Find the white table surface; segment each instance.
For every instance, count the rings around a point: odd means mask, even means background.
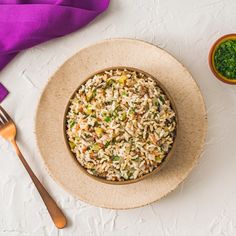
[[[210,46],[220,35],[236,32],[236,0],[229,0],[112,0],[109,10],[86,27],[79,31],[62,38],[51,41],[25,51],[16,57],[0,74],[0,79],[11,92],[2,104],[13,117],[18,126],[18,138],[19,144],[28,161],[46,187],[66,213],[69,219],[69,225],[66,229],[58,230],[53,225],[45,207],[42,203],[39,195],[11,147],[6,141],[0,140],[0,236],[16,236],[67,235],[71,236],[104,235],[127,235],[136,236],[140,235],[177,236],[208,236],[215,235],[230,236],[236,235],[236,124],[236,87],[224,84],[219,81],[215,80],[208,67],[207,59]],[[104,39],[114,37],[126,37],[142,39],[153,43],[167,50],[179,59],[190,71],[198,83],[203,94],[207,107],[209,122],[208,137],[202,157],[199,164],[181,186],[165,198],[158,202],[142,208],[123,211],[117,211],[97,208],[76,200],[62,189],[49,177],[35,148],[34,125],[34,116],[38,100],[44,87],[55,70],[67,59],[83,47]]]

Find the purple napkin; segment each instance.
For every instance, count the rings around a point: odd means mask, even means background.
[[[98,15],[107,9],[110,0],[0,0],[0,71],[16,56],[16,54],[20,51],[46,41],[58,37],[68,34],[86,25]],[[7,92],[1,84],[0,87],[0,100],[5,97]]]

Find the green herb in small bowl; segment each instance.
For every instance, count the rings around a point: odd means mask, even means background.
[[[209,64],[212,71],[216,77],[217,78],[226,83],[232,84],[236,84],[236,34],[229,34],[231,35],[226,35],[222,37],[218,40],[215,43],[212,47],[209,56]]]

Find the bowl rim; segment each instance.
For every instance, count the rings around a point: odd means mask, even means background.
[[[236,33],[231,33],[233,34],[227,34],[222,36],[217,40],[215,42],[212,46],[209,52],[208,60],[210,68],[213,74],[214,74],[216,78],[225,83],[233,85],[236,85],[236,78],[235,80],[229,79],[226,77],[220,74],[217,70],[215,66],[214,59],[214,57],[216,50],[221,43],[230,39],[235,39],[236,41]]]
[[[69,98],[64,112],[63,119],[63,127],[64,141],[66,144],[67,150],[69,151],[70,155],[76,162],[81,171],[85,173],[86,175],[95,180],[106,184],[117,185],[125,185],[135,183],[159,173],[159,172],[173,156],[174,152],[176,148],[176,141],[178,133],[179,122],[177,109],[172,97],[171,96],[163,84],[154,76],[140,69],[134,68],[136,67],[124,66],[111,66],[113,67],[108,67],[97,71],[91,74],[82,81],[74,91],[70,97]],[[110,70],[114,70],[115,69],[125,69],[142,73],[153,78],[157,83],[158,87],[160,87],[164,92],[170,102],[171,106],[174,111],[176,116],[175,118],[176,120],[175,135],[173,143],[171,150],[170,150],[162,163],[156,168],[151,172],[140,177],[132,180],[116,181],[107,180],[101,177],[99,177],[89,174],[86,169],[80,164],[75,155],[71,150],[69,144],[66,132],[66,126],[67,120],[66,116],[68,112],[70,104],[71,99],[74,97],[79,88],[95,75],[102,72]]]

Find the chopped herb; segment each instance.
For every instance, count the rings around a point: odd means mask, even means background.
[[[76,123],[75,120],[72,120],[69,124],[70,128],[72,128],[75,124]]]
[[[85,133],[84,134],[85,139],[86,138],[90,138],[91,136],[91,134]]]
[[[236,79],[236,40],[227,40],[223,42],[217,47],[217,48],[215,52],[214,59],[215,66],[218,72],[229,79]]]
[[[130,174],[133,174],[135,172],[135,168],[132,167],[129,171]]]
[[[125,91],[123,91],[122,94],[123,96],[127,96],[127,92]]]
[[[97,91],[95,90],[93,90],[92,95],[93,93],[93,97],[95,97],[97,95]]]
[[[106,85],[109,87],[113,85],[112,84],[114,83],[114,80],[113,79],[109,79],[106,81]]]
[[[107,141],[105,144],[105,148],[106,148],[110,145],[110,141]]]
[[[134,114],[135,112],[135,108],[132,108],[129,110],[129,114]]]
[[[111,141],[112,144],[115,144],[116,140],[116,138],[114,136]]]
[[[110,122],[111,121],[111,117],[107,117],[109,116],[105,117],[104,121],[106,122]]]
[[[161,96],[159,98],[163,105],[165,103],[165,99]]]
[[[93,174],[96,175],[97,173],[98,172],[94,169],[90,169]]]
[[[112,159],[112,161],[119,161],[120,159],[120,157],[118,156],[113,156]]]

